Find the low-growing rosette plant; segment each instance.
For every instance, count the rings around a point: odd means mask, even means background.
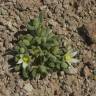
[[[75,61],[77,60],[73,58],[76,54],[77,53],[72,53],[71,55],[70,51],[69,51],[65,53],[63,51],[61,47],[60,49],[59,41],[60,41],[58,36],[54,34],[50,28],[47,26],[46,28],[43,24],[43,18],[41,14],[39,16],[29,22],[27,26],[27,31],[28,33],[24,35],[19,36],[18,42],[15,47],[16,54],[15,56],[16,68],[14,68],[18,71],[20,71],[24,78],[35,78],[39,76],[42,77],[46,76],[49,73],[51,73],[55,71],[57,72],[64,71],[69,68],[70,64],[75,60]]]

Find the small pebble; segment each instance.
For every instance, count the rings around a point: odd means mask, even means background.
[[[28,93],[32,92],[33,88],[31,84],[30,83],[26,83],[28,84],[25,84],[24,88]]]

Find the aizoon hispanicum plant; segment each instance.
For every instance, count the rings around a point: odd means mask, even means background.
[[[16,66],[16,70],[21,72],[24,78],[36,78],[38,76],[43,77],[47,75],[47,74],[55,71],[60,72],[58,71],[69,69],[67,68],[71,65],[67,63],[70,63],[72,59],[73,61],[72,57],[74,54],[73,55],[69,52],[68,51],[65,55],[64,53],[62,49],[62,48],[59,47],[59,41],[58,36],[54,34],[50,28],[44,26],[43,23],[43,19],[41,13],[38,17],[33,20],[30,20],[30,21],[27,26],[28,34],[20,36],[18,40],[18,42],[16,46],[15,45],[16,54],[15,58]]]

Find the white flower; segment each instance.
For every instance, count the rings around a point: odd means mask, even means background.
[[[72,52],[72,50],[71,50],[67,52],[64,56],[65,63],[66,61],[69,65],[78,63],[80,61],[78,59],[74,58],[78,53],[76,50],[76,52]]]
[[[20,58],[17,63],[18,64],[22,64],[22,67],[25,69],[28,65],[30,61],[30,59],[29,55],[26,55],[20,54]]]

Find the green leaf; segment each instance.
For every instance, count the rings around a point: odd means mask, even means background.
[[[51,61],[55,62],[57,60],[56,56],[50,53],[48,53],[48,57]]]
[[[36,78],[37,73],[37,69],[35,68],[33,68],[32,71],[31,76],[32,74],[32,78]]]
[[[48,63],[48,66],[53,69],[55,68],[55,63]]]
[[[68,69],[68,67],[69,67],[67,63],[62,63],[61,66],[62,71],[63,70]]]
[[[15,71],[20,71],[20,69],[21,65],[16,65],[15,67]]]
[[[26,46],[30,46],[30,42],[26,39],[24,39],[23,42]]]
[[[35,30],[35,27],[33,25],[33,20],[29,20],[31,21],[27,24],[27,30],[31,31]]]
[[[18,46],[15,47],[16,52],[18,52],[19,54],[20,48],[19,46]]]
[[[23,53],[25,52],[25,48],[21,47],[20,49],[20,53],[24,54]]]
[[[54,38],[53,42],[55,46],[59,46],[59,44],[57,40],[55,39]]]
[[[43,53],[40,47],[34,47],[33,45],[32,50],[31,52],[33,56],[34,55],[37,57],[41,55],[43,55]]]
[[[23,41],[21,39],[18,43],[19,46],[21,47],[25,47],[25,45]]]
[[[35,37],[35,39],[37,43],[37,44],[41,44],[41,38],[39,37]]]
[[[28,41],[32,41],[33,36],[31,34],[27,34],[26,37],[26,38]]]
[[[28,24],[27,27],[27,29],[31,31],[35,30],[35,27]]]
[[[28,72],[27,69],[22,69],[22,74],[24,78],[25,79],[29,78]]]
[[[40,36],[43,37],[47,37],[48,32],[47,34],[46,32],[46,28],[44,27],[41,28]]]
[[[47,69],[44,65],[40,65],[42,66],[39,66],[39,71],[40,73],[44,73],[47,74]]]
[[[58,41],[52,38],[50,39],[48,39],[47,42],[51,47],[58,46],[59,46],[59,45]]]
[[[52,31],[48,26],[46,29],[46,33],[50,35],[51,36],[55,35],[53,34]]]
[[[40,12],[39,17],[40,23],[44,22],[43,21],[43,14],[44,13]]]
[[[35,18],[33,22],[33,26],[35,27],[36,30],[39,26],[40,24],[40,22],[39,18]]]
[[[20,55],[16,55],[15,58],[15,62],[18,62],[19,58],[20,60]]]
[[[51,51],[54,55],[59,54],[60,50],[58,45],[58,47],[56,46],[57,47],[53,47],[52,46]]]
[[[60,64],[58,63],[57,62],[55,66],[57,70],[58,70],[62,69],[60,68]]]
[[[47,38],[46,37],[42,37],[41,41],[42,39],[42,43],[44,43],[45,44],[47,40]]]

